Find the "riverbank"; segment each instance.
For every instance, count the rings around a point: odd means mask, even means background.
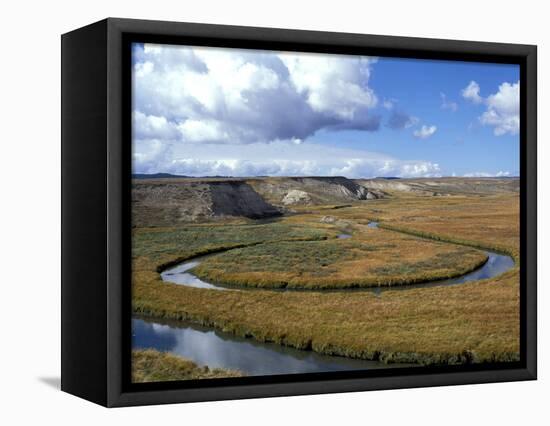
[[[335,292],[331,293],[311,292],[275,292],[217,291],[193,288],[164,283],[161,291],[156,287],[160,284],[142,283],[134,286],[134,312],[147,317],[189,321],[239,336],[327,354],[387,362],[404,362],[425,364],[455,364],[519,360],[519,289],[516,275],[511,271],[496,279],[470,283],[459,286],[384,292],[379,297],[369,292]]]
[[[186,380],[209,379],[216,378],[239,377],[243,376],[242,372],[219,368],[211,369],[207,366],[201,367],[190,360],[172,354],[151,349],[132,350],[132,381],[135,383]]]
[[[315,373],[333,371],[369,370],[389,367],[386,363],[345,357],[324,355],[313,351],[305,351],[273,343],[260,342],[254,339],[241,337],[188,322],[154,319],[143,317],[133,317],[132,322],[132,345],[134,349],[152,348],[188,359],[201,366],[208,365],[210,369],[221,368],[241,372],[246,375],[255,376],[277,375],[295,373]],[[398,364],[397,367],[412,367],[415,365]]]

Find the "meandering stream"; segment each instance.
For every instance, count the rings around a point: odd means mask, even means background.
[[[487,262],[475,270],[455,278],[402,286],[382,287],[355,289],[352,291],[369,291],[379,294],[382,292],[392,290],[407,290],[413,288],[420,288],[455,285],[494,277],[503,273],[510,269],[514,266],[514,261],[511,256],[505,255],[490,251],[484,250],[484,252],[488,257]],[[193,274],[189,271],[199,265],[204,259],[214,255],[206,255],[197,257],[179,264],[162,272],[160,277],[164,281],[186,286],[211,289],[216,290],[227,290],[228,288],[221,285],[204,281]],[[342,239],[352,238],[352,234],[342,233],[337,235],[337,238]],[[368,228],[377,228],[379,223],[369,221]],[[242,289],[245,291],[267,291],[260,289]],[[301,291],[283,289],[281,291]],[[350,291],[348,290],[336,290],[339,291]]]
[[[265,375],[322,372],[380,368],[388,368],[388,365],[380,362],[354,359],[344,357],[321,355],[312,351],[300,350],[269,343],[263,343],[250,339],[246,339],[211,329],[184,322],[162,322],[141,318],[132,318],[132,339],[134,348],[152,348],[162,351],[168,351],[192,360],[199,365],[207,365],[211,368],[222,368],[239,370],[248,375]],[[514,266],[514,260],[509,256],[485,250],[489,260],[478,269],[453,279],[436,281],[413,285],[353,290],[357,291],[371,291],[377,294],[389,290],[398,290],[405,291],[411,288],[417,288],[454,285],[494,277],[505,272]],[[216,290],[229,290],[223,286],[203,281],[189,271],[201,263],[208,255],[183,262],[161,273],[162,280],[181,285]],[[341,233],[337,238],[352,238],[351,234]],[[368,227],[377,228],[377,222],[369,222]],[[392,364],[391,368],[407,366]],[[243,290],[232,291],[267,291],[265,290]]]

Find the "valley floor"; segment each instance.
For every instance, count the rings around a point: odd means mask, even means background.
[[[148,317],[190,321],[237,335],[332,355],[379,360],[390,364],[403,362],[429,365],[502,362],[519,360],[519,198],[516,192],[482,196],[469,194],[437,197],[404,196],[358,202],[339,208],[333,205],[296,207],[295,213],[268,222],[238,219],[155,228],[135,228],[133,232],[133,276],[132,303],[134,313]],[[497,277],[454,286],[385,291],[378,295],[372,292],[347,290],[358,287],[404,285],[460,275],[481,265],[487,258],[478,248],[493,250],[511,255],[517,263],[513,269]],[[167,283],[161,280],[159,272],[169,266],[195,256],[218,251],[194,271],[197,275],[228,285],[252,289],[216,291]],[[272,291],[265,288],[294,288],[301,291]],[[379,222],[379,230],[367,227],[370,221]],[[353,238],[337,239],[341,233],[349,233]]]

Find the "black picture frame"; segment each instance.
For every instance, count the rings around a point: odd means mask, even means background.
[[[537,106],[537,46],[478,42],[214,25],[109,18],[63,35],[62,42],[62,390],[105,406],[122,406],[341,392],[525,380],[536,380],[537,206],[536,196]],[[358,54],[423,59],[433,59],[520,64],[520,260],[521,264],[520,277],[520,362],[480,366],[419,367],[365,372],[324,373],[143,384],[130,384],[130,319],[131,310],[130,277],[130,186],[131,182],[130,45],[134,41],[294,51]]]

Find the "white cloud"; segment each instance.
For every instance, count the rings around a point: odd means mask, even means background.
[[[413,134],[416,137],[421,139],[425,139],[430,137],[437,131],[437,127],[434,125],[429,126],[423,125],[422,125],[420,129],[414,131]]]
[[[483,98],[479,95],[480,89],[480,87],[478,83],[474,81],[471,81],[467,87],[462,90],[462,96],[466,99],[474,103],[478,104],[483,102]]]
[[[290,73],[290,80],[298,92],[306,97],[308,103],[314,111],[322,113],[345,120],[353,120],[366,109],[375,107],[377,103],[377,98],[373,90],[368,87],[368,83],[370,75],[370,66],[375,60],[371,58],[361,57],[348,57],[344,59],[338,55],[323,55],[304,53],[299,54],[291,53],[282,53],[278,55]]]
[[[462,176],[466,177],[508,177],[513,175],[508,171],[500,171],[495,173],[483,172],[477,172],[467,173]]]
[[[244,176],[266,175],[281,176],[317,175],[358,177],[387,176],[411,177],[440,175],[439,165],[428,161],[399,159],[377,153],[339,148],[343,143],[339,138],[329,146],[310,142],[309,138],[319,130],[335,131],[349,129],[373,131],[379,129],[381,118],[372,111],[380,102],[370,86],[370,77],[375,59],[357,56],[329,55],[156,45],[134,47],[133,100],[133,157],[134,173],[154,173],[163,172],[194,176],[219,175]],[[393,109],[394,99],[386,100],[385,107],[391,109],[397,127],[408,128],[418,123],[418,119]],[[423,126],[421,132],[432,134],[436,128]]]
[[[441,101],[441,109],[448,110],[455,112],[458,110],[458,105],[456,102],[449,100],[445,94],[445,93],[440,92]]]
[[[155,141],[143,146],[144,148],[134,154],[134,173],[151,173],[164,172],[192,176],[261,176],[265,175],[276,176],[345,176],[353,178],[380,176],[414,177],[429,176],[438,176],[442,173],[438,164],[420,160],[401,160],[385,155],[368,151],[344,149],[305,142],[298,144],[293,140],[277,141],[268,144],[259,143],[244,145],[218,145],[214,151],[207,145],[199,143],[190,143],[184,147],[176,144],[165,150]]]
[[[462,92],[464,97],[477,104],[483,103],[486,107],[486,111],[478,118],[481,124],[494,127],[494,134],[497,136],[508,134],[518,134],[520,125],[519,109],[519,100],[520,94],[519,81],[515,83],[511,83],[505,82],[500,85],[497,93],[489,95],[486,99],[479,95],[480,87],[474,80]]]
[[[229,141],[230,137],[228,132],[224,128],[223,123],[219,122],[221,121],[213,120],[188,119],[181,123],[177,127],[181,134],[183,140],[190,142],[211,142],[209,141],[222,142]]]
[[[134,146],[133,159],[133,173],[151,173],[164,172],[171,166],[172,160],[173,145],[166,141],[156,140],[151,140],[143,141],[138,146]]]
[[[135,139],[152,139],[157,138],[164,139],[172,139],[178,137],[179,132],[177,127],[174,123],[170,123],[164,116],[147,115],[139,111],[134,111],[133,116],[133,135]]]
[[[494,134],[498,136],[503,135],[507,133],[512,134],[518,134],[520,124],[519,111],[519,82],[512,84],[506,82],[500,85],[498,92],[489,96],[486,100],[487,110],[481,115],[480,120],[482,124],[489,125],[494,127]]]
[[[194,142],[244,144],[294,138],[302,140],[325,128],[375,130],[379,128],[379,117],[370,113],[377,104],[377,97],[369,86],[370,68],[375,59],[356,56],[283,53],[228,49],[145,44],[134,48],[133,99],[134,120],[141,130],[135,132],[135,139],[170,139],[178,143]],[[156,127],[147,121],[165,120]]]

